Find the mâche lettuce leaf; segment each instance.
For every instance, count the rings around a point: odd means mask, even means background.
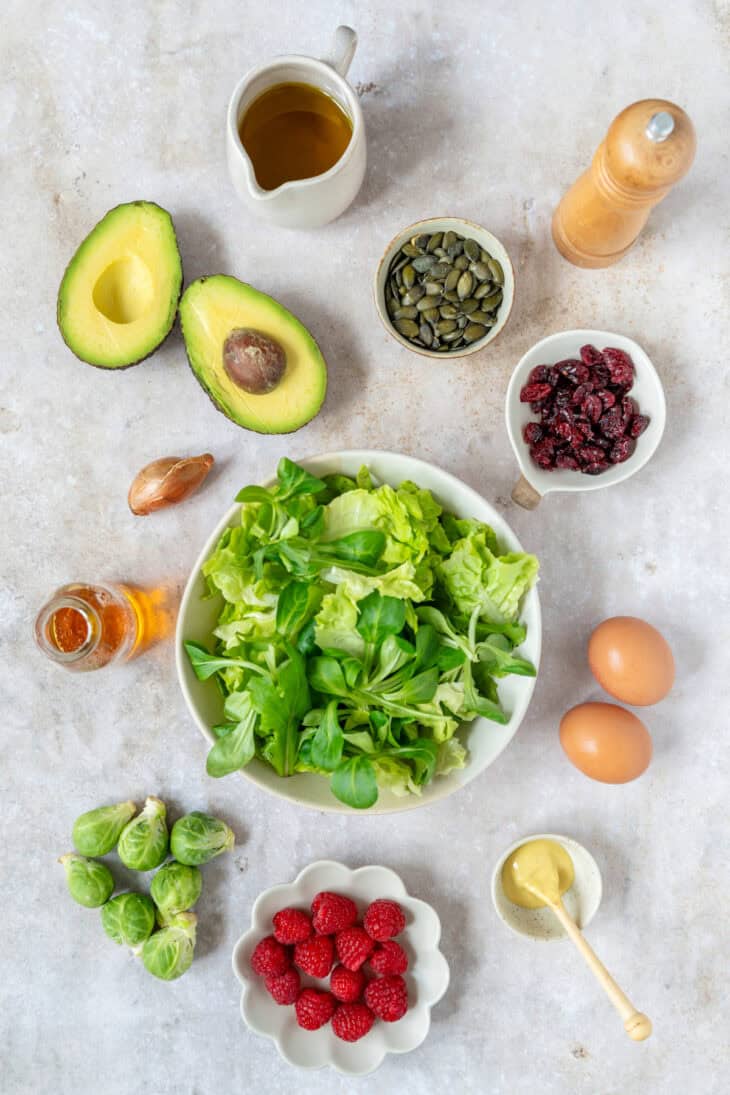
[[[501,554],[495,532],[482,522],[448,514],[430,492],[407,480],[396,487],[376,484],[367,467],[353,477],[336,474],[318,478],[284,457],[275,487],[248,486],[239,493],[241,524],[226,530],[202,569],[211,593],[223,602],[212,635],[213,651],[194,641],[185,644],[193,670],[201,680],[214,680],[223,694],[223,722],[212,729],[217,740],[208,755],[208,774],[222,777],[257,758],[283,777],[311,771],[329,780],[333,795],[355,809],[368,809],[384,787],[398,795],[418,794],[434,779],[464,767],[469,757],[458,732],[461,723],[478,715],[502,725],[510,718],[500,702],[497,681],[508,674],[534,675],[534,667],[516,650],[527,634],[518,617],[522,600],[537,578],[538,560],[524,553]]]

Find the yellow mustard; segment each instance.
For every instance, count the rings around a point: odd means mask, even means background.
[[[570,856],[563,846],[553,840],[537,839],[522,845],[507,858],[502,869],[502,885],[505,894],[510,901],[522,907],[532,909],[543,907],[558,900],[570,887],[574,880],[574,866]]]

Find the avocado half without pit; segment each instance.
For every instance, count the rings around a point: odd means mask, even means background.
[[[83,241],[67,266],[58,294],[57,321],[63,339],[77,357],[92,365],[109,369],[124,368],[140,362],[156,350],[169,334],[175,320],[182,286],[182,265],[172,220],[165,210],[150,201],[137,201],[117,206],[108,212]]]
[[[214,275],[198,279],[186,288],[180,303],[180,321],[189,362],[194,374],[217,408],[237,425],[262,433],[288,433],[300,428],[317,414],[325,398],[327,383],[327,368],[317,343],[299,320],[274,299],[231,276]]]

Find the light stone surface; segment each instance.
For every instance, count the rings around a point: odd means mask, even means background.
[[[730,13],[726,0],[593,4],[373,2],[113,3],[109,0],[9,0],[3,10],[0,118],[3,217],[0,399],[3,725],[0,752],[4,957],[0,988],[0,1087],[5,1095],[173,1095],[364,1091],[506,1095],[714,1095],[727,1090],[728,813],[727,354],[729,333],[727,104]],[[33,614],[56,585],[77,578],[183,583],[205,536],[240,486],[268,475],[279,457],[364,445],[404,451],[445,466],[497,504],[542,564],[544,658],[532,707],[513,743],[484,776],[447,802],[397,818],[319,816],[267,796],[236,776],[217,783],[204,776],[205,745],[185,711],[168,644],[124,668],[77,678],[42,660],[30,639]],[[318,857],[389,864],[442,915],[453,984],[420,1051],[386,1062],[375,1079],[351,1083],[332,1073],[297,1075],[241,1023],[229,956],[256,894]],[[235,274],[285,302],[312,329],[330,365],[330,393],[320,418],[292,437],[265,438],[240,430],[213,409],[186,366],[179,332],[143,366],[112,376],[76,361],[56,334],[54,310],[58,280],[77,243],[110,206],[135,198],[153,199],[174,213],[187,279],[220,270]],[[637,477],[606,492],[550,496],[536,513],[519,512],[507,499],[517,471],[503,426],[502,402],[511,368],[527,348],[548,332],[584,325],[635,336],[654,359],[667,389],[669,427],[657,456]],[[267,229],[242,213],[229,186],[223,158],[223,121],[229,92],[245,68],[278,51],[323,52],[337,22],[353,23],[361,37],[350,78],[360,85],[371,151],[366,183],[354,206],[334,225],[308,235]],[[68,849],[73,818],[95,804],[157,792],[178,812],[204,807],[227,818],[240,838],[235,853],[207,866],[194,969],[176,984],[157,983],[103,936],[96,914],[71,905],[55,858]],[[371,298],[371,276],[386,242],[404,223],[442,213],[481,221],[504,241],[517,267],[517,298],[511,323],[495,346],[461,364],[435,365],[405,352],[379,327]],[[700,151],[691,173],[655,213],[634,251],[614,269],[585,273],[563,262],[549,240],[550,213],[621,107],[652,94],[682,103],[697,124]],[[656,742],[653,764],[643,779],[621,788],[592,783],[567,764],[557,741],[557,722],[567,706],[600,695],[585,663],[585,640],[594,623],[617,612],[645,616],[665,631],[675,651],[679,678],[670,699],[644,714]],[[656,1028],[649,1043],[635,1045],[568,944],[534,945],[505,931],[489,903],[490,867],[504,847],[523,834],[547,829],[574,835],[593,851],[604,873],[605,895],[589,940]],[[177,510],[133,520],[124,501],[132,474],[154,456],[213,451],[218,469],[199,496]]]

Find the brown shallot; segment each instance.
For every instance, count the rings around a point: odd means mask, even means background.
[[[168,506],[178,504],[198,489],[208,474],[214,462],[214,458],[209,452],[199,456],[186,458],[174,457],[166,457],[155,460],[143,467],[131,484],[128,495],[128,505],[133,514],[143,516]]]

